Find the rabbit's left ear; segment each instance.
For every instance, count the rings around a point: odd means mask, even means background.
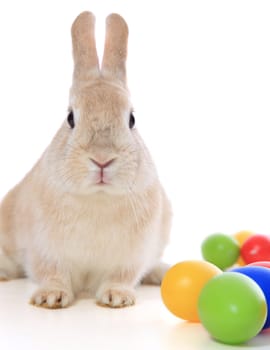
[[[119,15],[113,13],[108,16],[106,20],[106,34],[104,52],[102,64],[101,73],[105,76],[118,80],[125,84],[126,82],[126,62],[127,54],[128,32],[128,27],[124,19]]]
[[[90,12],[83,12],[76,18],[72,26],[71,32],[72,36],[73,51],[74,65],[74,74],[73,76],[74,80],[84,81],[87,80],[92,79],[100,75],[98,59],[96,48],[95,37],[95,19],[94,15]]]

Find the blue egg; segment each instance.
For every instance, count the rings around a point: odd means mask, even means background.
[[[270,269],[265,267],[257,266],[245,266],[243,267],[236,268],[229,270],[232,272],[237,272],[245,275],[255,281],[259,286],[263,292],[265,296],[267,303],[268,312],[266,321],[262,329],[266,329],[270,327]]]

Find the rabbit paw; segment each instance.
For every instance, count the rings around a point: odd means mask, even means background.
[[[34,293],[34,294],[30,300],[30,304],[40,307],[51,309],[64,308],[70,305],[73,300],[73,296],[69,292],[60,290],[48,289],[39,289],[38,291]]]
[[[8,275],[5,271],[0,269],[0,279],[1,283],[3,281],[8,281],[9,280]]]
[[[2,254],[1,253],[1,246],[0,248],[0,281],[7,281],[11,279],[20,278],[18,277],[23,277],[23,272],[19,265],[11,258],[6,255]]]
[[[105,306],[115,308],[121,308],[134,305],[135,303],[135,296],[132,290],[127,289],[123,288],[109,288],[103,292],[98,295],[97,296],[97,304],[101,306]]]

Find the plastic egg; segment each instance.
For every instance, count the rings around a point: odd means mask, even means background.
[[[269,312],[265,323],[263,327],[263,329],[269,328],[270,326],[270,271],[268,268],[260,266],[244,266],[246,267],[242,267],[236,268],[230,271],[241,273],[249,277],[257,283],[262,290],[266,299],[267,305]]]
[[[242,230],[232,235],[232,237],[236,239],[240,247],[241,248],[243,244],[244,244],[246,240],[254,234],[255,233],[250,231],[244,230]],[[240,266],[242,266],[246,265],[246,264],[242,257],[240,255],[236,263]]]
[[[203,258],[207,261],[214,264],[218,267],[223,270],[230,267],[235,264],[240,255],[240,247],[236,239],[230,236],[221,233],[217,233],[209,236],[204,240],[201,247]]]
[[[203,261],[184,261],[175,265],[168,270],[163,279],[161,286],[161,293],[162,299],[166,307],[176,316],[185,320],[196,322],[199,321],[198,309],[197,305],[199,296],[202,289],[208,280],[223,272],[213,264]]]
[[[250,278],[242,274],[234,272],[226,272],[211,279],[203,288],[199,298],[199,302],[198,306],[200,319],[203,325],[214,339],[226,344],[241,344],[251,339],[259,333],[264,325],[267,315],[267,306],[264,294],[260,287]]]
[[[268,236],[263,235],[259,234],[256,234],[247,239],[245,243],[242,245],[241,250],[241,255],[246,264],[249,264],[258,261],[270,261],[270,237]]]
[[[252,263],[246,266],[259,266],[267,268],[270,268],[270,261],[259,261]]]

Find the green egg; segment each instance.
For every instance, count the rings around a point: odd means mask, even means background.
[[[209,262],[214,264],[218,267],[223,270],[232,266],[238,260],[240,253],[240,248],[239,244],[236,239],[230,236],[220,233],[216,233],[207,237],[203,242],[201,248],[202,254],[204,259]]]
[[[200,294],[198,304],[199,317],[202,324],[213,338],[223,343],[235,345],[244,343],[256,336],[263,328],[267,315],[267,305],[264,294],[259,286],[250,278],[239,273],[231,272],[227,272],[214,277],[205,285]]]

